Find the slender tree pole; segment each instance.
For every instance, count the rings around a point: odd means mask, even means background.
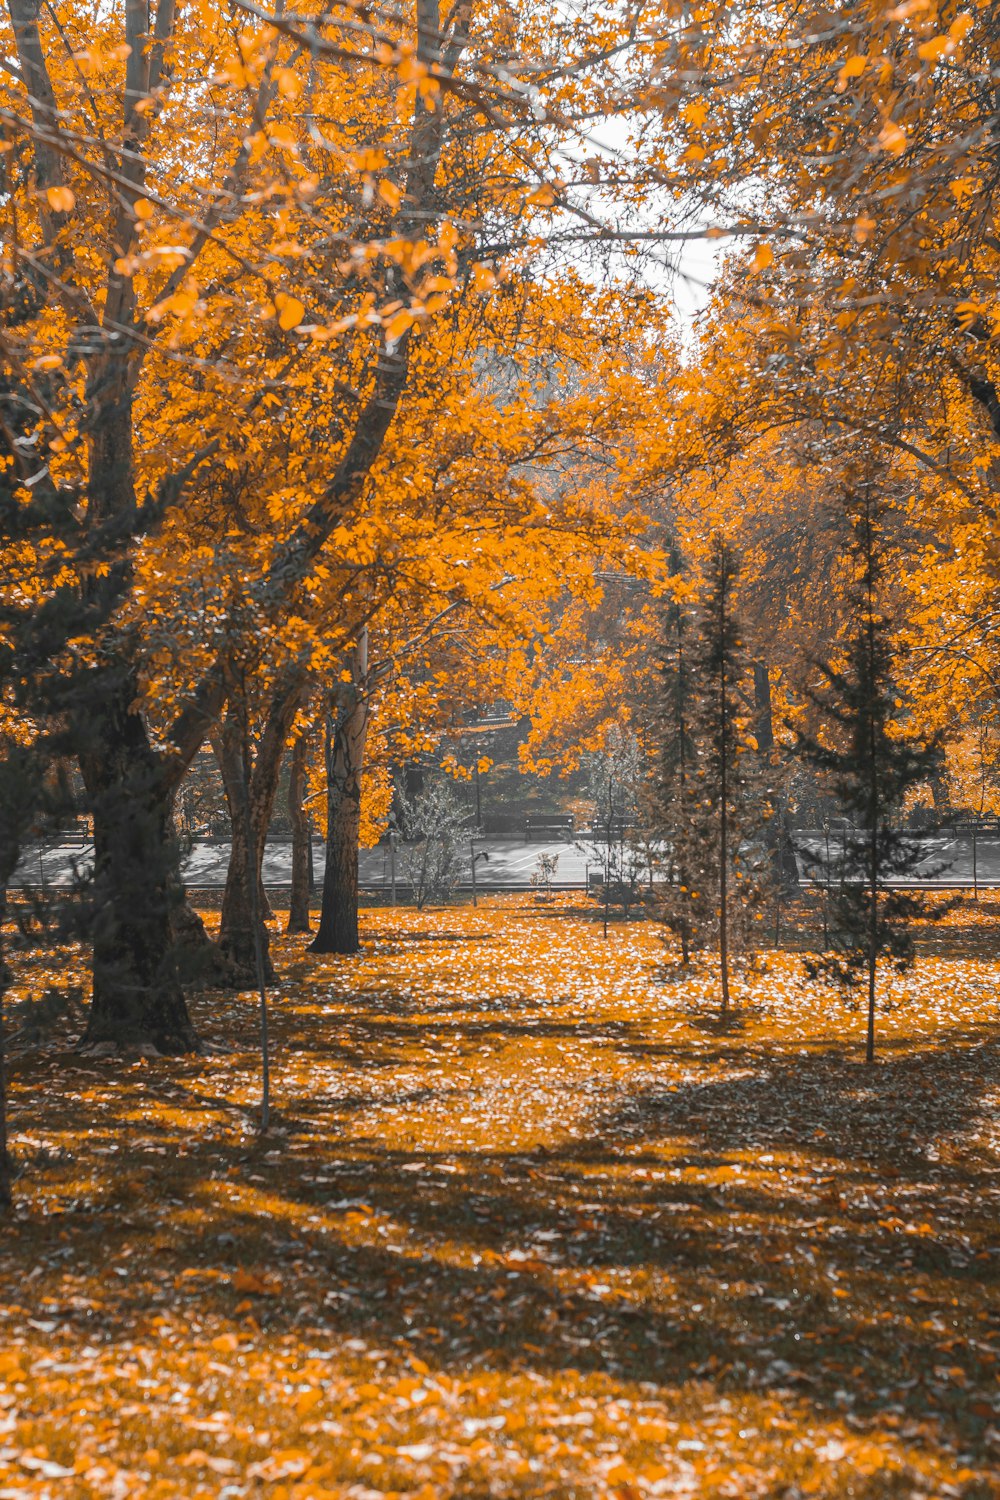
[[[309,908],[311,833],[309,816],[305,806],[305,797],[309,741],[307,731],[301,731],[295,737],[290,758],[287,806],[292,829],[292,863],[288,921],[286,929],[287,933],[307,933],[311,932]]]
[[[259,880],[252,826],[250,807],[249,720],[245,676],[244,672],[240,702],[242,741],[240,792],[241,812],[244,828],[246,850],[247,880],[254,939],[254,959],[259,997],[259,1011],[261,1066],[261,1112],[260,1131],[262,1135],[268,1130],[270,1118],[270,1074],[267,981],[260,912],[258,884]]]
[[[4,977],[5,972],[2,933],[0,931],[0,1215],[11,1209],[12,1201],[8,1147],[7,1116],[7,1083],[5,1037],[4,1000],[6,987]]]
[[[613,778],[609,773],[608,780],[608,802],[607,817],[604,897],[603,928],[603,936],[607,940],[608,934],[610,895],[612,823],[613,811]]]
[[[730,1006],[728,903],[728,800],[729,742],[727,653],[725,646],[727,631],[726,607],[728,582],[726,548],[722,543],[720,557],[719,622],[719,675],[720,697],[719,729],[720,809],[720,851],[719,874],[720,908],[720,969],[722,1000],[722,1015],[727,1017]]]
[[[866,1046],[866,1063],[873,1064],[875,1053],[875,1013],[879,910],[879,864],[880,758],[876,720],[876,684],[877,662],[875,614],[875,567],[870,488],[865,486],[865,580],[867,613],[866,636],[869,681],[865,707],[868,718],[868,746],[870,770],[869,805],[869,865],[870,893],[868,950],[868,1004]]]
[[[829,815],[825,813],[823,823],[825,840],[824,894],[823,899],[823,931],[824,951],[829,948],[829,913],[831,882],[832,876]]]

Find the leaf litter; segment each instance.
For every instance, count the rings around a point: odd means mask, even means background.
[[[124,1062],[76,1058],[59,1039],[15,1052],[11,1085],[19,1208],[0,1236],[0,1497],[269,1496],[281,1500],[479,1497],[812,1496],[996,1496],[1000,1440],[998,1269],[998,962],[989,909],[953,913],[879,1014],[880,1058],[873,1069],[861,1062],[861,1015],[806,979],[794,953],[768,953],[742,976],[738,1019],[722,1027],[710,967],[679,973],[651,924],[613,925],[608,940],[580,912],[501,897],[475,910],[365,912],[362,954],[351,960],[314,958],[297,938],[274,939],[282,981],[272,996],[278,1122],[262,1141],[253,1123],[259,1087],[253,996],[206,996],[195,1009],[203,1034],[230,1047],[199,1058]],[[56,953],[17,985],[79,983],[79,957]]]

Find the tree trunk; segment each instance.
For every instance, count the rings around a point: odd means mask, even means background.
[[[721,1009],[723,1017],[727,1017],[730,1006],[728,878],[728,776],[729,740],[728,695],[729,689],[724,649],[720,654],[720,718],[719,722],[720,814],[719,838],[720,842],[719,890]],[[720,641],[725,641],[726,623],[726,601],[724,581],[720,594]]]
[[[7,1083],[4,1006],[7,973],[3,949],[3,935],[0,929],[0,1216],[10,1209],[12,1201],[7,1125]]]
[[[324,878],[319,929],[309,951],[320,953],[351,954],[359,950],[358,905],[358,867],[363,759],[369,719],[369,703],[365,691],[367,672],[367,640],[364,632],[354,660],[354,680],[349,684],[339,684],[333,692],[326,737],[327,813]]]
[[[233,987],[244,988],[257,985],[257,941],[259,936],[266,983],[274,983],[276,976],[270,956],[269,934],[265,924],[266,899],[263,891],[262,866],[267,827],[276,786],[270,787],[270,798],[261,795],[261,777],[253,773],[246,784],[241,725],[232,707],[213,741],[227,799],[231,825],[231,847],[222,904],[218,945],[231,966]],[[255,871],[257,882],[256,903],[249,882],[251,869]]]
[[[237,976],[234,966],[208,934],[200,915],[185,898],[172,912],[172,930],[179,976],[185,988],[230,988],[236,984]]]
[[[873,1063],[875,1055],[875,1018],[878,945],[878,863],[877,826],[874,822],[871,830],[869,932],[867,962],[868,980],[866,1048],[866,1063]]]
[[[768,669],[765,662],[755,661],[753,665],[755,735],[758,751],[762,755],[769,755],[774,749],[773,714],[771,688]]]
[[[91,917],[93,956],[93,995],[87,1026],[82,1046],[153,1047],[164,1054],[198,1050],[198,1041],[189,1017],[176,960],[172,919],[183,898],[176,844],[172,836],[172,797],[140,716],[132,710],[138,689],[130,671],[95,683],[79,759],[93,818],[95,859]]]
[[[301,732],[295,739],[291,754],[287,805],[292,831],[291,889],[287,933],[307,933],[311,932],[309,907],[311,836],[310,821],[304,802],[308,751],[308,735]]]
[[[269,936],[263,920],[269,909],[261,875],[266,840],[278,786],[281,761],[291,724],[302,700],[307,680],[297,663],[291,663],[279,677],[273,689],[251,768],[245,712],[241,705],[232,704],[213,743],[223,778],[232,826],[232,844],[220,921],[219,948],[235,964],[240,984],[257,985],[256,948],[259,937],[263,955],[265,981],[272,984],[276,977],[270,957]],[[256,904],[249,883],[251,868],[257,875]]]

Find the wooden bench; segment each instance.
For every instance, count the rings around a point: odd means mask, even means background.
[[[544,816],[528,815],[525,820],[525,841],[530,842],[534,836],[542,835],[547,838],[570,838],[574,832],[575,821],[572,815]]]

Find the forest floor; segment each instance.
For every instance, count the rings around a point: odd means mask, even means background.
[[[260,1078],[255,997],[206,995],[195,1006],[199,1028],[220,1049],[196,1058],[126,1062],[74,1056],[64,1033],[16,1047],[11,1078],[17,1215],[0,1229],[0,1497],[269,1497],[273,1500],[529,1497],[965,1497],[1000,1496],[1000,1123],[1000,907],[983,902],[951,913],[879,1015],[879,1062],[864,1066],[862,1014],[805,978],[794,954],[771,954],[738,981],[739,1019],[722,1026],[710,972],[681,973],[651,923],[601,927],[566,903],[507,897],[476,909],[366,911],[360,956],[320,960],[298,938],[274,940],[282,981],[272,993],[274,1126],[257,1137]],[[16,960],[20,1001],[80,982],[77,955],[36,953]]]

